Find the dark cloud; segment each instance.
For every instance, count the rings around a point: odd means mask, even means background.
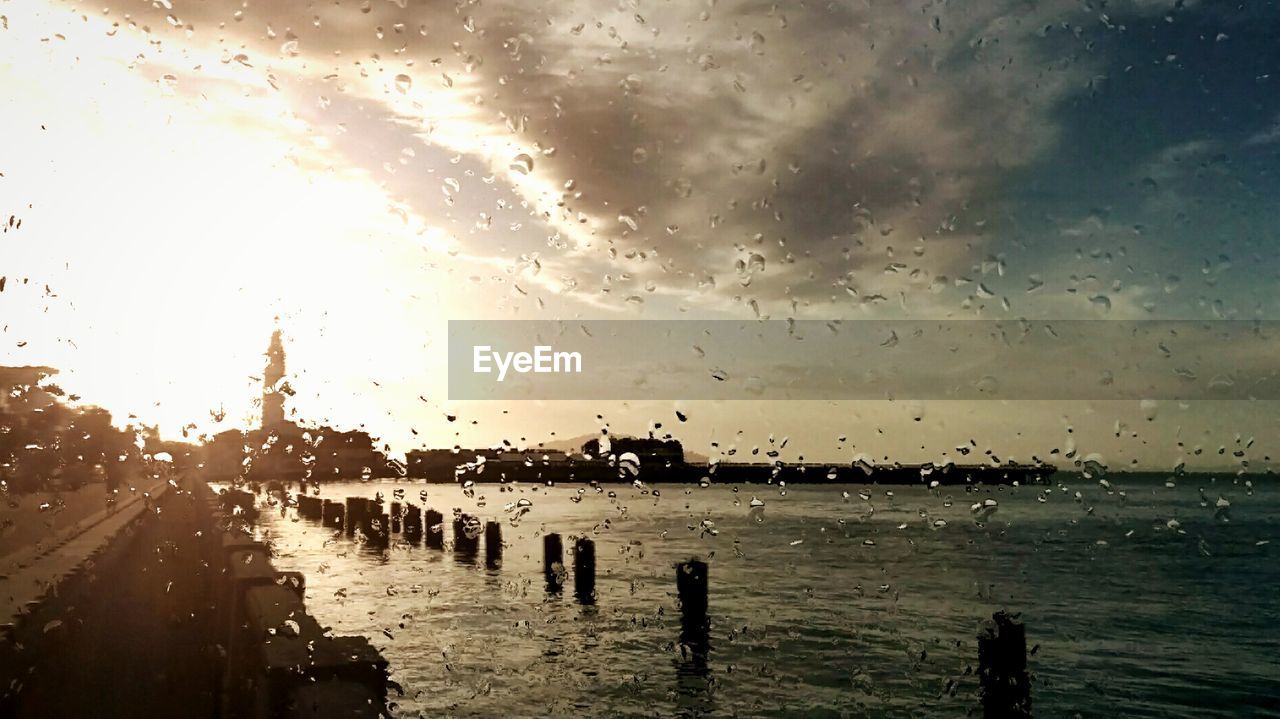
[[[455,233],[471,255],[540,252],[545,277],[573,277],[579,294],[593,298],[607,285],[614,300],[653,291],[687,299],[715,282],[708,303],[734,296],[758,300],[765,312],[787,313],[786,302],[865,301],[966,274],[982,251],[1002,182],[1010,170],[1034,165],[1055,147],[1060,129],[1056,112],[1066,99],[1086,91],[1104,61],[1091,52],[1096,39],[1125,33],[1118,18],[1159,18],[1174,2],[1114,3],[1105,13],[1071,2],[911,6],[894,2],[774,4],[744,0],[703,3],[445,3],[404,1],[314,6],[288,4],[179,6],[177,16],[198,41],[212,33],[230,58],[241,52],[298,96],[346,91],[324,112],[303,113],[318,126],[342,120],[348,137],[336,143],[351,163],[370,169],[406,206]],[[507,194],[475,179],[493,175],[505,183],[505,143],[527,147],[541,196],[493,209]],[[478,136],[468,157],[444,167],[462,125]],[[483,211],[494,220],[486,235],[470,222]],[[449,204],[440,188],[450,175],[460,183]],[[402,98],[394,80],[402,74],[412,81]],[[432,103],[447,94],[450,110]]]

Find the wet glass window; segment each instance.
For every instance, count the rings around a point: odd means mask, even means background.
[[[887,2],[337,0],[333,2],[0,0],[0,715],[17,717],[982,716],[1254,717],[1278,714],[1275,539],[1280,522],[1280,234],[1280,10],[1274,2]]]

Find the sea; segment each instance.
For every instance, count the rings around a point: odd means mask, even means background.
[[[321,498],[381,497],[443,512],[445,549],[431,549],[394,534],[386,550],[301,517],[283,501],[262,514],[258,530],[273,547],[277,568],[305,572],[307,609],[335,634],[367,635],[390,662],[392,712],[398,717],[981,717],[976,638],[997,610],[1015,614],[1025,624],[1035,717],[1280,717],[1280,489],[1273,479],[1227,475],[1130,480],[1059,473],[1050,485],[1013,487],[830,485],[459,485],[390,480],[323,484]],[[694,651],[682,640],[675,565],[692,557],[708,563],[710,631],[707,652]],[[503,548],[500,565],[487,566],[483,543],[476,556],[454,551],[450,518],[457,511],[501,524]],[[595,541],[595,596],[585,602],[573,595],[572,546],[578,536]],[[561,533],[570,576],[563,591],[549,589],[542,569],[545,533]]]

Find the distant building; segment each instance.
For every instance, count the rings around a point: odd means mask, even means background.
[[[682,445],[678,440],[667,440],[651,438],[610,437],[608,450],[605,454],[611,454],[617,456],[630,452],[635,454],[643,464],[684,465],[684,453]],[[600,438],[588,440],[582,447],[582,454],[596,459],[603,459]]]
[[[262,395],[262,420],[260,428],[243,432],[233,430],[221,433],[203,447],[203,460],[209,477],[217,479],[230,479],[240,476],[256,481],[347,479],[388,476],[393,473],[384,454],[376,448],[373,438],[366,432],[358,430],[341,431],[327,426],[307,427],[287,419],[284,404],[286,396],[294,394],[286,381],[286,357],[281,329],[277,328],[272,334],[265,356],[267,361],[264,369]]]
[[[284,411],[284,397],[287,387],[284,382],[285,368],[285,356],[282,342],[281,331],[278,327],[273,333],[266,353],[267,363],[264,373],[262,405],[262,429],[266,430],[281,426],[286,422]]]
[[[532,467],[566,464],[570,459],[565,452],[551,449],[531,449],[523,450],[501,449],[425,449],[409,451],[406,455],[407,475],[414,478],[440,479],[454,476],[459,467],[475,466],[481,463],[500,465],[518,465]]]

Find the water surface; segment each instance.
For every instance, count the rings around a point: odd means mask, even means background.
[[[473,495],[457,486],[387,481],[324,485],[321,497],[402,496],[450,515],[453,508],[502,522],[505,548],[500,569],[485,568],[483,543],[478,557],[408,545],[395,535],[390,549],[380,552],[287,511],[266,512],[261,529],[275,544],[278,568],[305,571],[310,612],[337,633],[367,635],[383,651],[405,696],[393,697],[397,716],[788,716],[955,717],[977,708],[976,632],[999,608],[1021,613],[1027,627],[1036,717],[1179,717],[1278,716],[1280,572],[1274,557],[1280,490],[1270,484],[1247,488],[1238,477],[1183,478],[1176,484],[1114,480],[1112,488],[1075,475],[1059,475],[1054,486],[1012,488],[817,486],[606,487],[477,485]],[[597,602],[584,606],[568,591],[548,594],[542,574],[542,534],[564,534],[568,564],[572,536],[590,536],[597,544]],[[711,651],[706,663],[682,650],[673,565],[694,556],[710,562]],[[522,498],[533,504],[522,517],[503,509]]]

